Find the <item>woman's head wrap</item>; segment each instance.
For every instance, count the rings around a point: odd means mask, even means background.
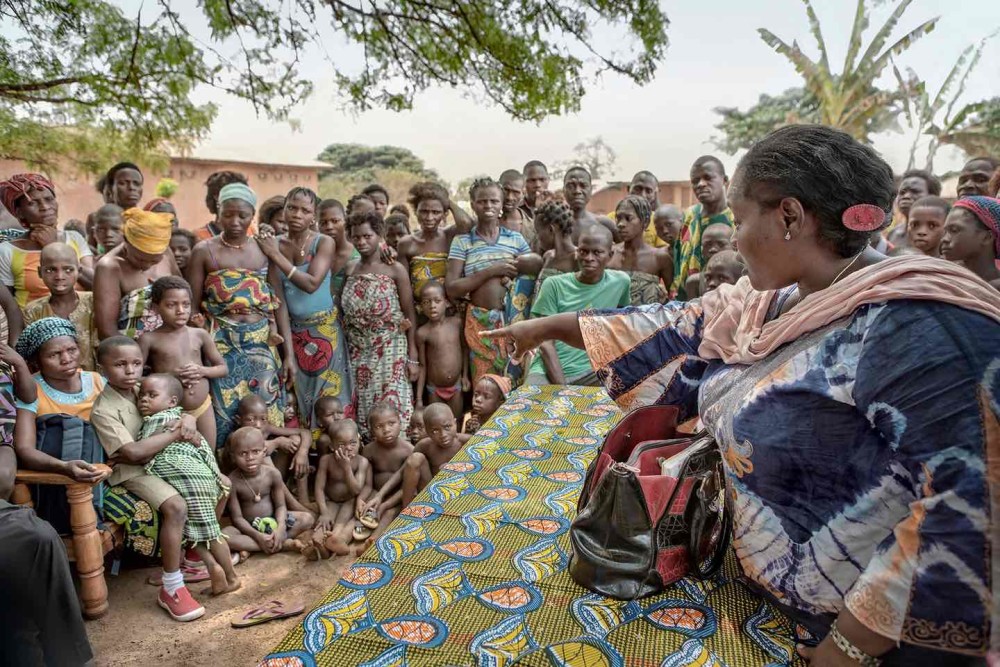
[[[157,213],[143,210],[134,207],[123,211],[122,216],[124,222],[123,233],[126,241],[138,250],[145,253],[153,255],[164,253],[168,249],[173,227],[172,223],[173,215],[169,213]]]
[[[482,377],[491,381],[497,386],[501,393],[503,398],[506,399],[512,388],[512,384],[510,379],[506,377],[494,374],[487,374]]]
[[[22,197],[27,195],[31,190],[46,189],[54,193],[53,183],[43,175],[35,173],[20,173],[12,176],[8,179],[0,183],[0,202],[9,213],[14,214],[14,209],[18,200]]]
[[[228,200],[235,199],[243,201],[249,204],[252,208],[256,209],[257,203],[257,198],[253,190],[243,183],[229,183],[220,190],[218,200],[219,205]]]
[[[961,208],[972,212],[977,218],[993,235],[996,256],[1000,258],[1000,199],[983,196],[968,196],[959,199],[954,203],[953,208]]]
[[[76,339],[78,334],[74,324],[68,320],[57,317],[45,317],[34,322],[25,327],[16,341],[15,349],[19,355],[26,359],[33,357],[44,343],[61,336],[67,336]]]

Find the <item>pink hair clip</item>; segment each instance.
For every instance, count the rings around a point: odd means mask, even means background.
[[[878,206],[870,204],[856,204],[847,208],[842,215],[842,222],[845,227],[854,231],[865,232],[869,232],[877,230],[884,224],[886,217],[886,212]]]

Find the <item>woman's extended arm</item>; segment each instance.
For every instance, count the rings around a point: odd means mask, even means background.
[[[576,348],[584,348],[584,342],[576,312],[568,312],[545,317],[526,320],[495,330],[483,332],[482,337],[496,339],[510,338],[513,345],[511,353],[514,358],[521,358],[526,353],[536,348],[544,341],[560,341]]]

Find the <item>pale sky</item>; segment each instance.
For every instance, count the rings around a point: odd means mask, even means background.
[[[411,112],[370,111],[356,116],[341,110],[342,102],[330,81],[326,64],[316,54],[306,63],[309,73],[317,77],[314,95],[292,114],[301,124],[301,130],[255,117],[250,106],[231,98],[211,97],[221,108],[211,136],[195,154],[267,161],[311,161],[329,143],[393,144],[409,148],[452,184],[469,175],[484,173],[495,175],[508,168],[519,168],[530,158],[550,163],[571,157],[574,144],[599,135],[619,154],[613,178],[624,181],[641,168],[653,171],[662,181],[686,179],[691,160],[703,153],[717,153],[731,171],[739,156],[726,156],[709,144],[719,117],[710,110],[718,106],[749,107],[761,93],[776,94],[802,81],[787,60],[762,43],[755,29],[765,27],[790,43],[795,38],[809,55],[816,56],[803,5],[799,0],[717,0],[712,3],[674,0],[662,2],[669,18],[669,47],[653,81],[640,88],[622,77],[607,75],[590,85],[578,114],[548,119],[540,124],[517,122],[484,102],[465,99],[460,91],[436,88],[419,95]],[[942,16],[935,30],[902,55],[898,64],[916,69],[934,93],[964,47],[1000,28],[1000,3],[986,0],[915,0],[894,33],[896,38],[930,17]],[[814,0],[833,63],[842,63],[855,5],[854,0]],[[994,37],[969,82],[964,100],[972,101],[1000,95],[1000,39]],[[898,171],[904,169],[913,135],[907,132],[876,137],[875,145]],[[959,152],[945,147],[938,154],[934,170],[940,173],[961,166]],[[889,2],[874,13],[867,38],[883,23]],[[883,86],[894,85],[891,72],[887,69]]]

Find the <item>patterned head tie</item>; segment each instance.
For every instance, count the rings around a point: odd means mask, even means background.
[[[169,213],[158,213],[142,210],[138,208],[128,208],[121,214],[124,222],[123,233],[126,241],[138,250],[151,255],[163,254],[169,246],[173,228],[173,215]]]
[[[967,196],[955,201],[953,208],[964,208],[974,214],[977,218],[993,235],[996,256],[1000,258],[1000,199],[983,196]]]
[[[36,173],[20,173],[12,176],[8,179],[0,183],[0,202],[9,213],[14,214],[14,209],[19,199],[25,196],[32,190],[39,190],[46,189],[54,193],[53,183],[43,175]]]
[[[847,229],[860,232],[871,232],[877,230],[883,226],[886,220],[887,214],[883,209],[878,206],[870,204],[856,204],[847,208],[842,215],[842,223]]]
[[[501,393],[503,398],[506,399],[512,388],[512,384],[509,378],[494,374],[485,374],[482,379],[487,379],[494,383],[497,386]]]
[[[34,322],[25,327],[16,341],[15,350],[25,359],[30,359],[36,354],[43,344],[57,337],[66,336],[76,339],[78,334],[74,324],[68,320],[57,317],[45,317]]]
[[[222,188],[219,193],[218,201],[219,207],[226,201],[235,199],[243,201],[249,204],[252,208],[256,209],[257,203],[257,197],[253,190],[245,184],[241,183],[230,183]]]

